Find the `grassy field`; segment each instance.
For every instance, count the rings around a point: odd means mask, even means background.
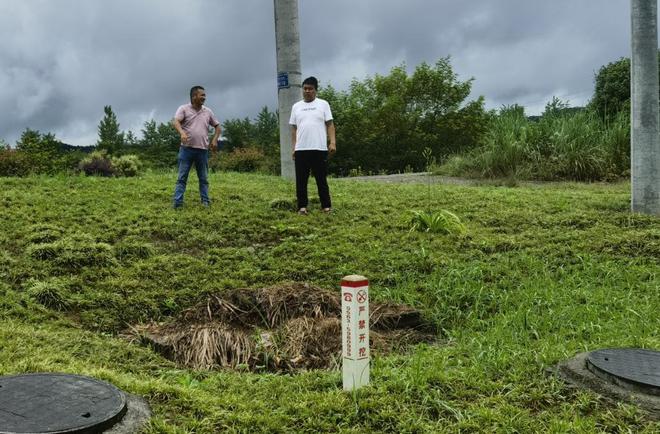
[[[612,403],[588,391],[575,391],[544,372],[547,368],[580,352],[610,347],[660,348],[660,218],[629,214],[629,184],[548,184],[515,187],[436,185],[399,185],[330,180],[335,212],[326,216],[315,207],[307,218],[275,206],[293,200],[294,186],[276,177],[232,174],[211,175],[212,208],[201,208],[193,174],[184,210],[169,209],[175,173],[154,173],[141,178],[50,177],[3,178],[0,199],[0,374],[52,371],[92,375],[147,398],[155,414],[146,432],[188,433],[239,432],[428,432],[659,433],[660,425],[631,405]],[[373,354],[372,385],[353,394],[342,393],[339,371],[313,371],[294,375],[242,372],[228,370],[194,371],[177,366],[148,348],[119,337],[129,326],[169,318],[211,295],[242,287],[258,288],[284,282],[306,282],[335,291],[342,276],[357,273],[370,278],[372,299],[408,304],[420,310],[437,331],[438,343],[418,345],[402,354]],[[468,228],[465,235],[441,235],[409,231],[412,210],[451,210]]]

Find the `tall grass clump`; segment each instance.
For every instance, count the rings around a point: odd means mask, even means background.
[[[545,113],[538,125],[540,132],[538,138],[549,146],[549,157],[545,161],[538,159],[534,172],[544,178],[555,178],[579,181],[585,181],[603,179],[607,172],[605,149],[601,142],[604,130],[602,123],[593,111],[584,110],[571,114],[564,112],[553,112]]]
[[[528,148],[531,126],[525,116],[522,106],[509,106],[502,109],[499,116],[495,119],[485,136],[485,150],[475,153],[476,163],[484,177],[505,177],[518,174],[521,170],[526,158],[530,153]]]
[[[427,202],[426,211],[413,211],[413,216],[411,220],[411,231],[438,233],[450,235],[464,235],[466,232],[466,227],[454,213],[446,210],[435,211],[431,209],[431,188],[430,173],[436,161],[433,155],[432,149],[427,147],[422,153],[426,162],[427,180]]]
[[[450,211],[444,210],[438,211],[428,211],[426,212],[414,211],[411,221],[411,231],[437,233],[449,235],[463,235],[467,232],[465,225],[461,222],[460,218]]]
[[[622,112],[608,122],[601,141],[604,148],[608,166],[613,173],[621,176],[628,177],[630,172],[630,117],[629,112]]]
[[[604,120],[591,108],[572,108],[555,97],[546,107],[544,112],[538,119],[525,116],[523,107],[516,105],[503,107],[495,117],[484,137],[482,146],[466,154],[453,157],[444,164],[440,172],[456,176],[545,180],[594,181],[620,178],[629,175],[630,154],[629,116],[624,113],[611,120]]]
[[[68,288],[63,283],[56,279],[52,279],[48,281],[32,281],[28,284],[27,293],[33,299],[44,306],[56,310],[65,310],[69,307],[70,303],[68,299]]]

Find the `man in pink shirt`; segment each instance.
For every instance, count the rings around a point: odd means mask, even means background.
[[[193,86],[190,91],[191,104],[184,104],[177,109],[173,122],[175,129],[179,132],[181,139],[181,144],[178,156],[178,173],[173,200],[175,209],[182,207],[188,176],[192,166],[194,163],[199,182],[199,189],[202,205],[208,207],[210,203],[208,192],[208,157],[209,147],[215,150],[221,131],[220,124],[212,110],[203,105],[206,99],[206,94],[204,88],[200,86]],[[209,144],[209,127],[213,127],[215,132]]]

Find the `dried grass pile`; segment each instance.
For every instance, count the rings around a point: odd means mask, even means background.
[[[133,327],[129,335],[151,345],[168,358],[183,366],[196,369],[231,368],[245,367],[252,370],[266,370],[276,372],[289,372],[313,369],[333,369],[340,366],[341,346],[340,295],[305,283],[291,283],[259,289],[238,289],[222,295],[210,295],[206,301],[183,312],[180,317],[170,322],[145,324]],[[432,336],[418,311],[403,305],[371,303],[371,351],[386,352],[413,344],[432,341]]]

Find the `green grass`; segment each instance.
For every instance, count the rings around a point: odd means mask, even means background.
[[[193,174],[183,210],[169,209],[175,174],[152,173],[142,178],[29,177],[24,179],[4,178],[0,199],[0,374],[53,371],[85,374],[108,380],[125,390],[146,397],[155,412],[148,433],[279,432],[555,432],[660,432],[660,425],[629,404],[612,404],[590,392],[573,390],[545,374],[547,368],[582,351],[629,346],[660,349],[660,218],[629,214],[629,184],[553,184],[519,187],[432,185],[430,204],[428,185],[399,185],[330,180],[334,212],[328,216],[315,209],[305,218],[274,204],[294,197],[294,185],[276,177],[215,173],[211,177],[212,208],[201,208]],[[169,318],[213,293],[240,287],[261,287],[284,281],[306,281],[336,291],[342,276],[357,273],[369,277],[373,299],[407,303],[421,310],[437,329],[439,344],[418,346],[404,354],[385,356],[373,354],[372,385],[352,395],[342,392],[339,372],[311,372],[293,376],[225,371],[192,371],[178,368],[152,351],[117,336],[131,324]],[[410,231],[410,211],[424,207],[454,212],[467,229],[462,236]]]

